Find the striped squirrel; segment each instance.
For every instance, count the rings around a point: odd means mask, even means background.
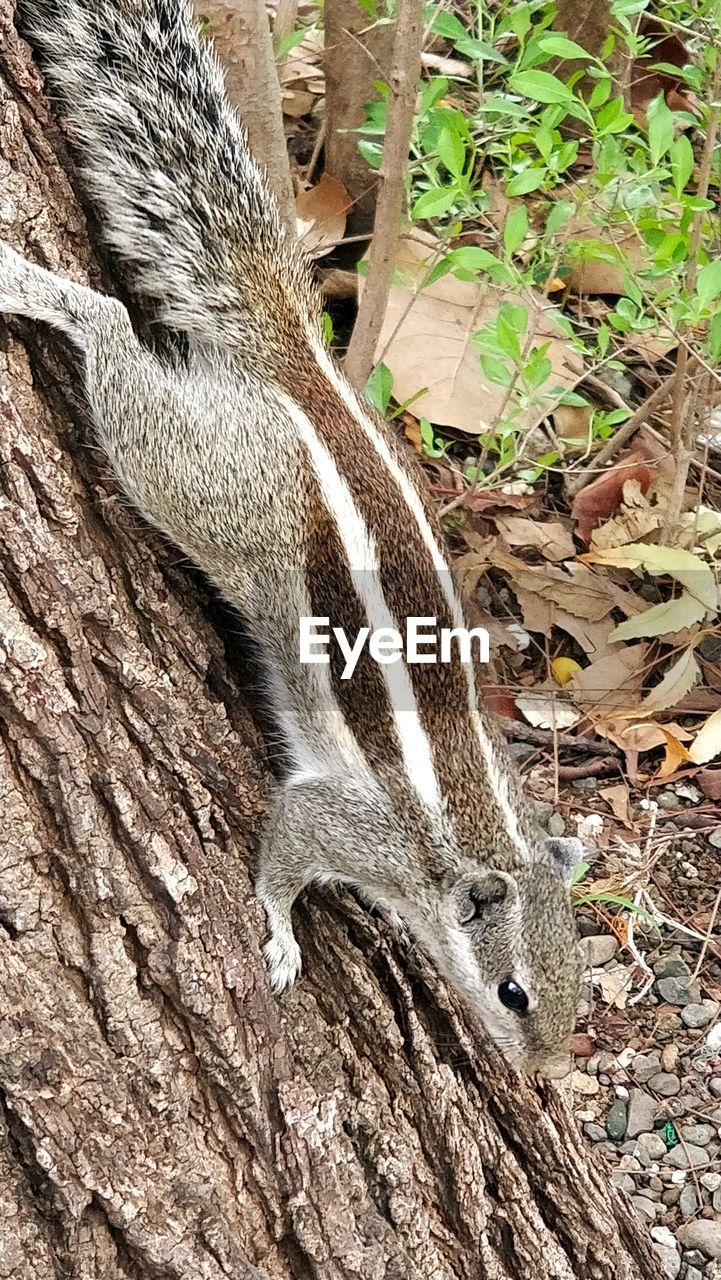
[[[403,923],[513,1062],[538,1071],[560,1052],[573,1027],[581,974],[567,883],[580,852],[577,840],[540,840],[498,733],[480,703],[471,664],[380,664],[363,652],[351,680],[341,680],[342,663],[300,665],[297,649],[301,617],[327,618],[350,634],[429,616],[446,628],[464,625],[439,532],[419,475],[379,416],[355,393],[325,348],[315,287],[305,257],[284,230],[274,201],[224,91],[222,76],[209,43],[199,40],[187,0],[18,0],[22,26],[38,53],[76,155],[81,179],[110,250],[126,264],[132,286],[166,328],[183,335],[182,355],[161,354],[137,339],[123,304],[27,262],[6,245],[0,253],[0,309],[57,326],[83,351],[87,395],[102,445],[127,496],[144,516],[184,550],[243,617],[262,656],[266,694],[288,747],[290,764],[262,839],[256,889],[270,928],[265,955],[276,992],[293,983],[302,963],[290,909],[301,890],[314,881],[350,884]]]

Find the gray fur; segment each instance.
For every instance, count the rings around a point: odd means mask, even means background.
[[[21,0],[21,15],[62,104],[63,115],[107,242],[129,265],[132,288],[156,305],[161,322],[188,336],[188,361],[171,363],[139,343],[122,304],[46,272],[0,245],[0,309],[61,327],[84,352],[86,390],[101,442],[129,499],[203,569],[228,601],[241,611],[263,657],[268,697],[289,746],[291,771],[277,798],[261,851],[258,892],[271,928],[266,953],[275,989],[290,985],[301,967],[290,911],[298,892],[313,881],[351,883],[405,924],[512,1060],[534,1069],[559,1051],[574,1025],[580,965],[567,885],[578,842],[536,842],[519,798],[517,828],[503,817],[519,790],[511,765],[483,715],[493,746],[490,771],[478,766],[461,706],[424,704],[434,690],[416,690],[437,740],[430,745],[443,763],[450,790],[439,810],[430,812],[409,793],[391,707],[360,706],[347,721],[326,670],[298,663],[298,618],[309,614],[320,536],[334,514],[323,507],[295,408],[324,403],[326,442],[337,434],[339,475],[358,486],[343,460],[360,448],[362,409],[341,379],[296,352],[318,336],[315,292],[302,256],[285,238],[273,201],[224,95],[214,57],[198,44],[184,0]],[[420,615],[428,557],[416,518],[386,505],[380,535],[417,565]],[[510,978],[524,986],[531,1006],[524,1018],[502,1006],[497,986]],[[367,473],[370,486],[397,484],[369,445],[377,471]],[[382,760],[374,756],[380,714],[390,725]],[[354,498],[370,525],[373,505],[360,491]],[[352,616],[359,602],[354,595],[340,602]],[[303,384],[294,401],[289,367]],[[418,480],[403,460],[410,485]]]

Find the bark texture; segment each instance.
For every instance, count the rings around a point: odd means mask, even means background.
[[[394,27],[393,22],[374,20],[369,13],[369,5],[364,6],[353,0],[324,0],[326,110],[325,170],[343,183],[353,200],[347,223],[348,233],[356,236],[372,231],[378,182],[378,175],[368,164],[358,149],[359,130],[365,119],[365,104],[377,96],[373,81],[389,82],[391,68]],[[377,10],[380,18],[386,15],[386,0],[379,0]]]
[[[34,327],[0,323],[0,749],[0,1277],[4,1280],[464,1280],[656,1280],[662,1273],[638,1222],[581,1145],[561,1095],[512,1080],[494,1052],[479,1045],[420,958],[403,959],[381,926],[344,895],[315,895],[298,913],[307,974],[283,1002],[270,996],[260,955],[264,924],[250,888],[253,848],[266,805],[267,783],[259,737],[198,583],[114,493],[82,416],[75,357],[61,341]],[[80,279],[100,280],[39,79],[14,35],[8,0],[0,0],[0,234],[33,256]]]

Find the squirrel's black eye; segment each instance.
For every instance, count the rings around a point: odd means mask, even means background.
[[[505,1007],[520,1014],[525,1014],[528,1010],[529,1003],[528,998],[524,990],[516,983],[512,981],[505,981],[498,986],[498,995],[501,1002]]]

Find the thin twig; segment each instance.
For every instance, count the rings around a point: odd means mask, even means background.
[[[686,383],[689,370],[689,350],[684,342],[678,352],[671,427],[671,446],[675,466],[674,481],[668,503],[661,541],[668,541],[677,527],[682,507],[695,438],[697,417],[694,405],[686,405]],[[697,184],[697,198],[700,203],[705,202],[708,195],[719,126],[720,115],[718,99],[721,88],[721,59],[717,59],[711,90],[711,106]],[[695,294],[698,269],[698,257],[706,211],[697,207],[691,227],[689,263],[685,281],[686,292],[690,298]],[[681,324],[680,333],[687,327]]]
[[[707,951],[708,949],[721,903],[721,889],[719,889],[712,909],[708,927],[694,971],[690,981],[695,981],[698,977]]]
[[[495,716],[501,729],[507,738],[544,747],[550,750],[553,744],[553,730],[528,725],[506,716]],[[584,751],[593,755],[601,755],[607,757],[621,754],[620,749],[610,742],[600,742],[560,731],[556,732],[556,741],[559,748],[572,749],[577,753]]]
[[[380,174],[381,182],[376,209],[373,238],[371,244],[368,274],[345,361],[345,372],[359,391],[365,387],[373,367],[375,351],[382,326],[392,280],[399,237],[417,86],[420,74],[424,8],[423,0],[400,0],[394,38],[387,122]]]

